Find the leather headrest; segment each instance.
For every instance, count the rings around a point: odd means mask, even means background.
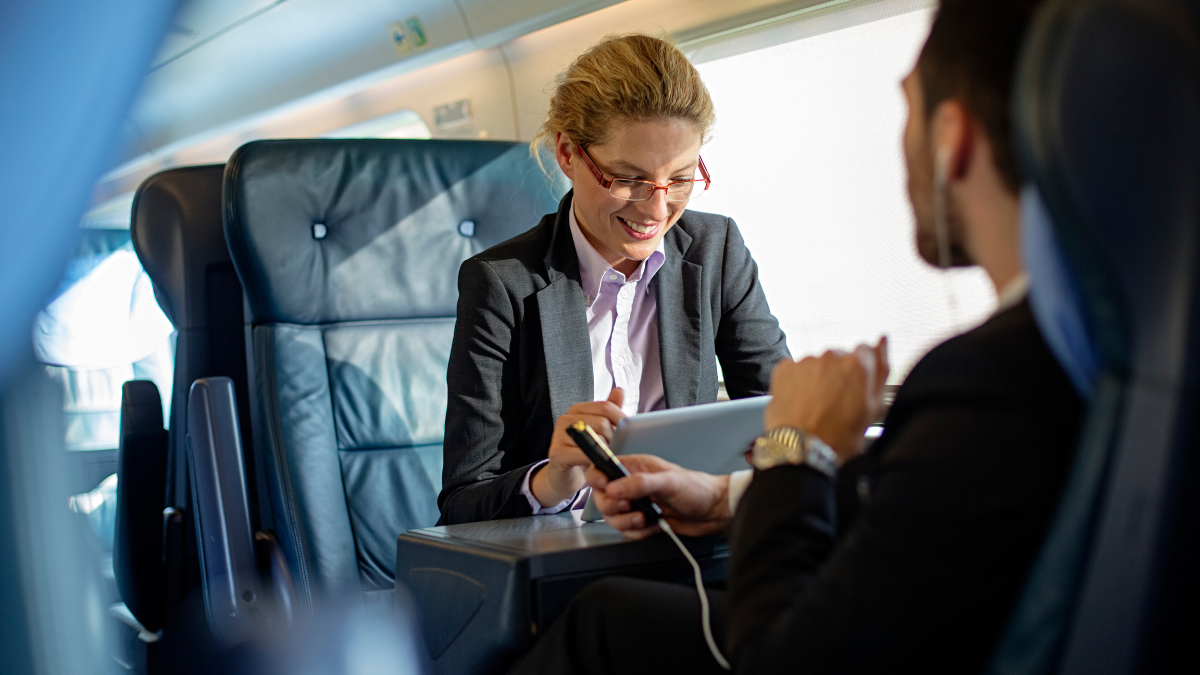
[[[466,258],[535,226],[543,215],[554,211],[566,187],[564,180],[546,178],[524,144],[505,142],[420,140],[329,140],[258,141],[241,147],[230,160],[225,183],[225,229],[230,252],[247,294],[254,323],[282,322],[299,324],[456,315],[458,269]]]
[[[151,176],[139,187],[134,199],[130,236],[139,259],[154,285],[158,302],[165,313],[178,330],[206,328],[205,276],[208,265],[229,262],[221,224],[221,194],[224,165],[208,165],[168,170]]]

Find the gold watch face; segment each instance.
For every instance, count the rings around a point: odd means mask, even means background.
[[[808,465],[831,477],[836,474],[836,462],[832,452],[820,440],[793,429],[777,429],[767,436],[761,437],[755,441],[752,464],[758,469],[763,470],[784,464],[799,465]],[[788,439],[792,443],[780,442],[779,437],[781,430],[792,434]]]

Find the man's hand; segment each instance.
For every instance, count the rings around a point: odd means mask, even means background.
[[[623,390],[614,386],[606,401],[586,402],[573,405],[556,422],[548,453],[549,462],[535,471],[530,483],[531,491],[540,504],[545,507],[557,504],[577,493],[585,484],[585,473],[591,462],[566,432],[567,428],[577,421],[583,421],[610,443],[616,426],[627,415],[620,409],[623,402]]]
[[[706,473],[688,470],[655,456],[647,455],[627,455],[619,457],[632,476],[612,481],[594,467],[587,472],[587,482],[593,489],[593,495],[596,505],[608,524],[631,538],[641,538],[660,530],[657,526],[646,528],[644,513],[631,510],[631,501],[648,495],[659,506],[676,533],[692,536],[700,536],[718,533],[730,519],[728,492],[728,476],[714,476]]]
[[[764,415],[764,424],[767,431],[784,426],[802,429],[824,441],[837,453],[839,465],[857,455],[865,429],[882,411],[883,391],[889,371],[887,352],[887,339],[885,335],[874,347],[859,345],[853,352],[827,351],[820,357],[808,357],[796,362],[785,360],[778,364],[772,376],[771,389],[772,398]]]

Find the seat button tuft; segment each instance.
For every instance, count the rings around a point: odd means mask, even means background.
[[[328,232],[327,226],[322,223],[314,223],[312,226],[312,235],[314,239],[319,240],[324,239]]]
[[[474,221],[468,220],[464,220],[458,225],[458,230],[461,235],[465,237],[470,237],[474,236],[475,230],[475,225]]]

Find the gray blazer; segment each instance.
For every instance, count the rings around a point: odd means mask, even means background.
[[[457,319],[448,367],[448,399],[439,525],[532,515],[531,508],[519,489],[528,467],[546,457],[556,419],[577,403],[593,399],[592,363],[584,297],[568,217],[573,194],[566,194],[556,214],[547,214],[535,228],[464,261],[460,269]],[[757,267],[731,218],[687,210],[664,237],[665,261],[652,281],[656,293],[661,365],[667,407],[673,408],[716,401],[718,390],[716,362],[719,358],[727,390],[733,398],[766,394],[774,364],[789,356],[778,322],[771,314],[759,281]]]

